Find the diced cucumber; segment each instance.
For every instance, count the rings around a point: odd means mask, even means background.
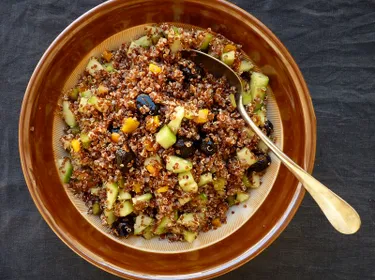
[[[246,91],[242,92],[242,101],[244,105],[248,105],[252,100],[252,96],[250,91]]]
[[[185,230],[183,233],[183,234],[185,241],[190,242],[188,243],[192,243],[197,237],[197,232],[193,232],[187,231]]]
[[[178,133],[176,132],[180,129],[182,120],[183,120],[185,112],[184,107],[180,106],[179,106],[175,108],[174,120],[173,118],[169,123],[168,126],[173,133],[176,134]]]
[[[63,183],[69,183],[73,171],[73,167],[70,159],[66,158],[62,159],[60,159],[58,160],[59,172],[60,178]]]
[[[115,215],[113,210],[105,209],[104,210],[104,216],[106,217],[106,221],[108,225],[112,225],[117,219],[116,215]]]
[[[234,196],[228,196],[227,198],[227,202],[229,206],[230,207],[236,204],[236,201]]]
[[[198,201],[201,202],[199,203],[204,205],[208,202],[208,198],[206,194],[204,193],[202,193],[198,195]]]
[[[80,135],[80,138],[83,148],[88,149],[90,145],[91,142],[89,137],[87,133],[83,133],[83,131]]]
[[[159,155],[153,155],[155,156],[151,156],[147,158],[144,162],[144,166],[152,165],[156,163],[156,162],[161,164],[162,163],[161,159]]]
[[[213,174],[208,172],[208,173],[203,174],[201,175],[198,183],[198,187],[200,187],[209,183],[213,181],[212,175]]]
[[[88,100],[87,103],[94,106],[98,111],[102,112],[103,110],[104,109],[100,106],[99,102],[99,98],[96,96],[95,95],[91,96]]]
[[[150,226],[146,228],[143,232],[143,234],[142,234],[145,239],[148,240],[152,239],[154,236],[153,232],[152,231],[152,226]]]
[[[81,93],[80,94],[81,97],[89,99],[93,94],[91,90],[87,90]]]
[[[229,66],[233,65],[235,58],[235,51],[228,51],[230,52],[223,53],[221,56],[221,61],[222,61]]]
[[[104,68],[95,57],[92,57],[89,61],[86,67],[86,71],[90,72],[89,73],[89,74],[94,75],[96,71],[103,70],[104,70]]]
[[[133,42],[140,46],[146,48],[150,47],[152,45],[152,41],[151,38],[146,35],[144,36],[143,36]]]
[[[182,45],[181,41],[180,36],[176,35],[173,42],[170,46],[171,52],[174,53],[175,53],[181,50],[182,49]]]
[[[256,124],[259,126],[264,126],[266,119],[266,112],[262,110],[259,110],[255,113],[258,118]]]
[[[166,159],[166,169],[173,172],[174,173],[179,173],[186,172],[192,169],[193,166],[191,161],[175,156],[167,156]]]
[[[118,190],[118,185],[115,183],[111,183],[109,182],[105,184],[105,186],[107,195],[106,202],[106,208],[110,210],[112,209],[117,198],[119,189]]]
[[[138,44],[133,41],[132,41],[128,49],[127,54],[129,55],[132,51],[132,50],[137,48],[140,46]]]
[[[92,207],[92,213],[95,215],[100,215],[102,211],[101,212],[100,206],[98,202],[97,202],[93,204]]]
[[[73,101],[76,101],[78,98],[79,94],[79,90],[78,88],[74,88],[70,90],[68,94],[69,99]]]
[[[180,173],[178,175],[178,180],[179,184],[183,191],[188,192],[194,192],[194,193],[198,191],[198,185],[195,181],[190,171],[186,172]]]
[[[213,35],[212,34],[207,32],[205,35],[205,36],[201,44],[200,49],[201,50],[207,50],[208,46],[209,48],[209,43],[212,41],[213,37]]]
[[[139,196],[135,196],[137,197],[132,198],[133,203],[136,204],[140,202],[147,202],[152,198],[152,194],[151,193],[147,193]]]
[[[242,60],[239,67],[239,72],[247,72],[251,70],[254,66],[250,61],[246,60]]]
[[[237,201],[241,203],[249,199],[249,194],[245,193],[237,193],[236,198]]]
[[[262,151],[264,153],[268,153],[268,149],[269,149],[267,145],[262,141],[259,141],[257,146],[258,150]]]
[[[190,197],[182,197],[184,198],[179,198],[178,200],[181,206],[182,206],[191,201],[192,198]]]
[[[128,200],[132,199],[131,195],[130,193],[125,191],[122,189],[120,189],[119,192],[118,196],[118,200]]]
[[[178,220],[177,223],[186,227],[187,228],[195,228],[199,227],[199,220],[196,214],[190,213],[185,213],[181,215]]]
[[[79,105],[78,111],[82,113],[85,113],[86,109],[85,107],[86,107],[88,100],[88,98],[82,97],[81,97]]]
[[[167,125],[164,125],[159,131],[156,135],[156,141],[165,149],[167,149],[175,144],[176,140],[176,136]]]
[[[104,66],[105,70],[110,73],[114,72],[115,70],[113,64],[113,62],[108,62],[110,63],[105,63]]]
[[[157,44],[157,43],[162,36],[162,29],[158,27],[150,26],[146,27],[146,30],[149,31],[150,31],[151,35],[151,39],[153,44]]]
[[[260,175],[254,172],[252,173],[251,182],[252,183],[251,188],[255,189],[258,188],[259,188],[261,182],[260,177]]]
[[[159,235],[160,235],[166,232],[167,231],[167,227],[171,221],[169,217],[163,217],[159,224],[154,231],[154,234]]]
[[[249,178],[245,173],[242,177],[242,181],[245,186],[245,187],[250,188],[252,184]]]
[[[134,234],[136,235],[140,235],[146,228],[150,226],[153,221],[153,217],[152,219],[151,217],[141,214],[137,216],[136,219],[134,226]]]
[[[238,108],[237,107],[235,96],[234,94],[230,94],[229,97],[231,104],[234,108]]]
[[[218,194],[223,195],[225,194],[225,189],[227,182],[225,178],[215,178],[217,179],[213,180],[213,184],[214,188]]]
[[[72,128],[71,127],[70,132],[74,135],[78,135],[76,134],[80,133],[80,128],[77,126]]]
[[[251,75],[250,87],[250,91],[252,98],[257,104],[257,108],[259,103],[260,104],[264,99],[266,94],[267,86],[269,82],[269,78],[265,75],[261,73],[255,72],[254,71]]]
[[[250,166],[253,164],[257,161],[256,156],[246,147],[244,147],[244,148],[237,152],[237,156],[238,160],[242,163],[241,164],[248,166]]]
[[[132,213],[134,209],[132,203],[128,200],[124,201],[120,201],[116,208],[116,214],[120,217],[124,217]]]
[[[94,95],[92,96],[88,99],[88,104],[93,105],[97,105],[98,103],[98,98]]]
[[[76,126],[77,124],[75,117],[75,116],[71,110],[70,109],[70,103],[67,101],[63,101],[62,105],[63,109],[63,117],[67,125],[72,128]]]
[[[90,188],[90,193],[95,196],[99,196],[99,193],[101,189],[100,187],[92,187],[94,188]]]
[[[255,134],[254,132],[251,128],[245,127],[244,130],[248,136],[248,137],[253,138]]]

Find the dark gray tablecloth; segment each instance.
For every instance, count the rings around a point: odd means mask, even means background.
[[[344,237],[333,230],[309,196],[307,195],[294,219],[274,244],[254,260],[219,279],[375,279],[375,125],[375,0],[360,1],[342,0],[329,1],[321,0],[280,0],[256,1],[236,0],[236,4],[253,14],[269,27],[281,40],[290,51],[299,65],[310,89],[318,122],[318,143],[314,175],[343,197],[357,209],[362,218],[362,227],[358,234]],[[43,53],[55,37],[77,17],[103,1],[97,0],[2,0],[0,4],[0,219],[0,279],[117,279],[83,260],[62,243],[46,224],[37,210],[27,190],[20,166],[17,135],[19,111],[26,86],[34,68]]]

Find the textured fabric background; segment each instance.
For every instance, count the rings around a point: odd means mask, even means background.
[[[233,2],[254,15],[264,23],[277,35],[290,51],[299,65],[310,89],[318,122],[318,143],[314,175],[343,197],[357,209],[362,218],[362,227],[358,234],[351,236],[342,236],[334,231],[307,194],[291,224],[274,243],[255,260],[218,279],[375,279],[375,121],[375,0],[360,1],[344,0],[281,0],[255,1],[237,0]],[[76,18],[102,1],[95,0],[1,0],[0,7],[0,219],[0,279],[57,279],[117,279],[83,260],[62,243],[46,224],[37,210],[27,190],[20,166],[17,137],[19,111],[26,86],[31,74],[42,54],[57,35]]]

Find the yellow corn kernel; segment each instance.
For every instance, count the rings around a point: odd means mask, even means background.
[[[145,139],[143,142],[144,146],[147,151],[154,151],[154,147],[152,141],[148,139]]]
[[[156,132],[157,129],[160,125],[160,119],[158,115],[156,116],[150,116],[146,117],[146,130],[150,131],[151,132]]]
[[[102,85],[99,85],[98,89],[97,90],[97,91],[99,95],[106,94],[107,94],[109,90],[106,86]]]
[[[167,186],[163,186],[165,187],[161,187],[158,189],[157,190],[158,193],[163,193],[168,191],[169,187]]]
[[[71,145],[72,147],[74,152],[79,152],[80,150],[80,141],[76,139],[74,139],[71,141]]]
[[[141,187],[139,183],[135,183],[133,186],[133,191],[137,192],[135,193],[140,193],[141,191]]]
[[[154,165],[147,165],[146,168],[148,171],[152,176],[156,176],[157,170]]]
[[[157,74],[161,72],[162,70],[162,68],[155,64],[151,63],[149,65],[149,71],[150,71],[155,74]]]
[[[198,116],[194,118],[194,122],[199,124],[204,123],[206,123],[208,121],[208,117],[209,111],[208,109],[202,109],[198,111]]]
[[[190,120],[194,118],[194,112],[190,110],[186,109],[185,108],[184,117],[185,118]]]
[[[224,53],[226,53],[232,51],[236,51],[236,46],[235,46],[231,44],[228,44],[224,47],[223,52]]]
[[[106,50],[102,53],[102,57],[108,62],[112,59],[112,53]]]
[[[111,134],[111,140],[116,143],[118,143],[120,138],[120,134],[115,132]]]
[[[137,129],[140,123],[134,118],[125,118],[123,122],[123,126],[121,128],[122,132],[127,133],[131,133]]]
[[[212,225],[216,227],[220,227],[222,225],[220,219],[219,218],[215,218],[212,222]]]

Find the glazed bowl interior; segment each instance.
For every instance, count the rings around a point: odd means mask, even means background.
[[[210,246],[196,250],[174,254],[163,254],[146,252],[122,245],[96,229],[77,211],[60,182],[55,166],[53,144],[53,122],[59,97],[69,76],[80,62],[98,45],[113,35],[129,28],[147,23],[158,22],[178,22],[211,29],[233,41],[242,45],[244,50],[269,77],[282,120],[284,143],[283,149],[293,159],[308,171],[312,170],[315,153],[316,134],[314,113],[307,88],[297,66],[285,48],[271,32],[259,21],[230,3],[219,1],[176,1],[110,1],[99,6],[84,15],[67,28],[54,42],[46,52],[37,67],[30,81],[24,100],[20,118],[19,139],[22,167],[31,194],[39,210],[47,222],[56,233],[70,248],[90,262],[114,274],[128,278],[208,278],[222,274],[244,263],[257,255],[273,241],[287,225],[298,207],[304,193],[296,179],[282,167],[270,192],[260,207],[241,228],[226,238]]]

